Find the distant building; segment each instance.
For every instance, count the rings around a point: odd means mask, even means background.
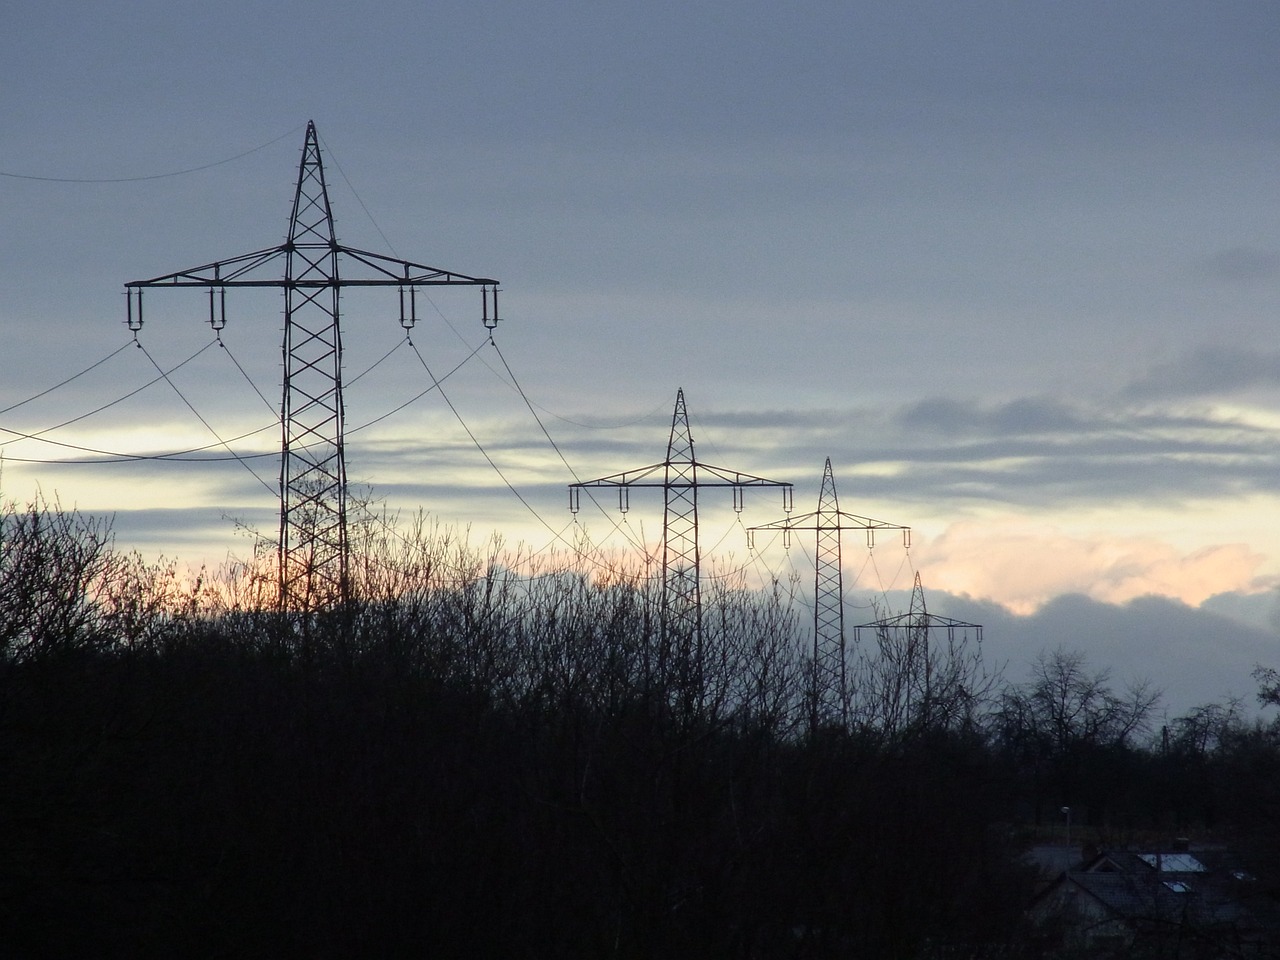
[[[1180,849],[1131,851],[1109,850],[1097,853],[1075,867],[1063,871],[1038,894],[1029,912],[1045,957],[1159,957],[1171,960],[1213,960],[1230,957],[1280,958],[1280,908],[1234,854],[1222,848]]]

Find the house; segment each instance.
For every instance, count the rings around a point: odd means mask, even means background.
[[[1234,854],[1222,848],[1193,848],[1183,843],[1171,849],[1101,851],[1061,874],[1036,896],[1029,915],[1046,956],[1202,958],[1239,957],[1280,958],[1280,908]]]

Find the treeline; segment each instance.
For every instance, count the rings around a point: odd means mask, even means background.
[[[271,609],[271,576],[250,563],[198,581],[115,549],[106,524],[41,502],[0,513],[0,955],[8,957],[360,957],[753,958],[1041,956],[1023,915],[1037,877],[1021,857],[1029,843],[1061,829],[1063,805],[1075,810],[1075,829],[1104,842],[1213,833],[1261,854],[1259,876],[1274,883],[1280,803],[1280,730],[1242,720],[1234,704],[1211,705],[1162,723],[1156,692],[1137,684],[1116,690],[1107,676],[1067,651],[1048,652],[1025,683],[990,675],[973,650],[894,647],[890,636],[850,660],[855,692],[843,721],[826,708],[787,589],[764,595],[716,581],[705,597],[703,643],[663,635],[660,584],[636,571],[555,569],[491,544],[483,551],[421,522],[401,534],[366,526],[353,562],[355,603],[301,618]],[[1277,676],[1261,671],[1262,696],[1277,699]]]

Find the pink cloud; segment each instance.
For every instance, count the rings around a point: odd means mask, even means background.
[[[966,522],[952,525],[932,541],[915,545],[915,560],[929,587],[953,593],[992,599],[1020,614],[1030,614],[1046,601],[1062,594],[1081,594],[1102,602],[1120,604],[1146,594],[1175,598],[1194,607],[1212,595],[1232,591],[1247,593],[1274,587],[1274,578],[1260,578],[1257,571],[1266,558],[1242,543],[1213,545],[1187,552],[1159,539],[1138,537],[1089,538],[1067,534],[1053,527],[1012,522],[995,524]]]

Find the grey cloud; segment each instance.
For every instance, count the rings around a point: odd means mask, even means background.
[[[269,505],[252,507],[171,509],[160,508],[121,510],[109,514],[111,529],[119,546],[137,550],[146,560],[154,560],[161,555],[183,562],[206,555],[204,548],[210,541],[224,543],[228,554],[247,556],[252,552],[252,539],[247,531],[254,530],[269,537],[274,535],[279,514]]]
[[[783,449],[769,451],[769,463],[814,473],[825,455],[833,457],[839,483],[841,467],[880,463],[896,465],[891,473],[873,471],[856,479],[860,495],[929,501],[976,499],[1046,507],[1093,501],[1120,502],[1136,498],[1174,502],[1192,496],[1228,496],[1271,489],[1280,467],[1280,438],[1268,430],[1209,415],[1182,415],[1158,411],[1087,407],[1050,399],[1036,398],[993,405],[934,397],[885,416],[814,422],[808,430],[798,426]]]
[[[986,502],[1050,508],[1069,504],[1147,502],[1178,503],[1192,497],[1231,496],[1271,490],[1280,471],[1280,438],[1270,431],[1209,414],[1183,415],[1157,410],[1080,404],[1038,395],[993,403],[933,396],[901,407],[808,410],[782,409],[691,412],[699,460],[794,483],[798,502],[806,504],[818,489],[824,458],[831,457],[842,498],[849,502]],[[427,428],[421,441],[357,435],[348,442],[348,468],[353,483],[370,483],[374,494],[409,510],[421,505],[480,522],[529,513],[504,486],[506,481],[554,523],[565,505],[565,484],[662,461],[667,448],[669,412],[635,419],[616,429],[589,428],[567,420],[543,420],[568,466],[562,463],[527,410],[513,410],[500,417],[491,411],[469,422],[484,454],[456,424]],[[118,474],[153,477],[162,469],[178,483],[196,482],[215,490],[220,501],[271,507],[277,467],[273,457],[252,461],[260,482],[235,462],[201,465],[140,463],[115,465]],[[46,469],[50,490],[79,468]],[[496,510],[489,493],[511,499],[511,511]]]
[[[1208,279],[1234,283],[1264,281],[1280,275],[1280,252],[1247,246],[1237,246],[1216,253],[1203,259],[1195,265],[1195,272]]]
[[[911,405],[900,412],[899,421],[905,430],[931,431],[951,435],[958,433],[1010,433],[1079,431],[1087,426],[1079,413],[1060,400],[1046,397],[1021,398],[995,405],[980,405],[949,398],[932,397]]]
[[[1118,606],[1076,595],[1060,596],[1029,616],[1018,616],[995,602],[928,591],[926,574],[926,598],[930,612],[982,625],[984,661],[990,666],[1003,666],[1006,681],[1024,682],[1037,655],[1061,647],[1083,653],[1091,669],[1108,670],[1117,693],[1130,681],[1149,680],[1164,691],[1163,705],[1169,716],[1177,716],[1200,704],[1222,701],[1235,695],[1251,708],[1256,687],[1249,674],[1255,665],[1277,665],[1277,632],[1203,608],[1194,608],[1167,598],[1143,597]]]
[[[1280,590],[1272,589],[1261,593],[1247,593],[1232,592],[1214,595],[1201,603],[1200,609],[1221,615],[1254,627],[1280,633]]]
[[[1186,354],[1174,361],[1154,366],[1124,389],[1122,396],[1140,400],[1164,398],[1231,395],[1257,386],[1270,387],[1280,386],[1280,352],[1251,350],[1238,347],[1207,345]]]

